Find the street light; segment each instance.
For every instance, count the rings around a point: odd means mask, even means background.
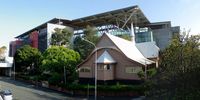
[[[95,47],[95,100],[97,100],[97,49],[95,44],[90,41],[86,39],[82,39],[85,41],[91,44]]]

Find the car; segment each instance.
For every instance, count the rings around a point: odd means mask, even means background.
[[[1,100],[1,98],[4,100],[13,100],[13,98],[11,90],[3,90],[1,91],[0,92],[0,96],[1,94],[0,100]]]

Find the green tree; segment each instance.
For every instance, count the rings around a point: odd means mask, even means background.
[[[7,49],[6,46],[2,46],[1,48],[0,46],[0,61],[5,61],[5,54]]]
[[[58,82],[64,81],[65,77],[66,77],[67,82],[73,82],[77,77],[76,67],[79,62],[80,58],[80,55],[76,52],[70,49],[66,48],[62,46],[53,46],[49,48],[43,53],[42,63],[40,67],[45,72],[49,72],[49,73],[53,78],[54,76],[53,80],[56,80]],[[66,75],[64,75],[64,70],[66,70]],[[58,76],[60,75],[60,77]],[[59,80],[58,78],[59,77]]]
[[[34,48],[30,47],[32,46],[26,45],[17,50],[14,57],[16,65],[16,71],[20,71],[24,73],[33,74],[37,74],[39,71],[38,64],[39,66],[39,61],[41,57],[41,53],[38,49]]]
[[[65,45],[66,47],[70,47],[71,44],[70,44],[72,36],[73,36],[73,33],[68,30],[69,29],[64,28],[64,29],[57,28],[53,29],[56,31],[52,34],[51,41],[51,45],[56,45],[60,46]]]
[[[90,25],[86,26],[86,30],[85,28],[83,38],[95,44],[97,43],[99,38],[97,32],[98,32],[96,28],[92,26],[88,26]]]
[[[78,52],[79,52],[80,55],[82,60],[86,59],[87,57],[92,51],[95,47],[93,46],[95,45],[92,45],[97,43],[99,39],[99,36],[98,36],[96,28],[88,25],[84,31],[84,35],[83,36],[79,36],[75,37],[74,42],[73,49]],[[92,44],[87,41],[89,41],[93,43],[93,44]]]
[[[122,35],[117,36],[126,40],[131,41],[131,39],[132,39],[130,35],[126,34],[122,34]]]
[[[199,82],[200,84],[200,80],[198,77],[200,74],[200,52],[199,45],[200,47],[199,39],[200,41],[200,36],[192,36],[189,38],[183,39],[177,38],[173,38],[172,42],[168,48],[161,53],[161,62],[158,74],[156,75],[152,81],[153,84],[150,92],[149,93],[150,98],[157,99],[167,99],[172,100],[170,99],[179,100],[195,100],[199,98],[200,96],[200,87]]]
[[[74,50],[78,52],[80,54],[81,60],[83,60],[87,58],[87,57],[91,52],[94,48],[95,47],[91,44],[83,40],[82,37],[78,36],[74,39]]]

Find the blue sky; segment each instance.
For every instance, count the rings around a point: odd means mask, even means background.
[[[200,0],[1,0],[0,3],[0,46],[4,45],[8,45],[9,41],[14,40],[14,37],[35,27],[53,18],[58,17],[56,18],[74,19],[91,15],[104,12],[135,5],[139,6],[146,16],[151,22],[168,21],[172,21],[172,26],[181,26],[181,29],[185,28],[187,30],[191,29],[191,34],[196,34],[200,33],[200,12],[199,14],[200,8]]]

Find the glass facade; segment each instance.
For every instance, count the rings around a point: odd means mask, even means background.
[[[152,31],[148,28],[136,28],[135,33],[135,37],[136,43],[149,42],[150,42],[152,38],[151,39],[151,35]]]
[[[136,42],[137,43],[146,42],[150,42],[151,40],[151,34],[148,33],[150,32],[138,32],[140,33],[136,33],[135,36],[136,40],[135,38]]]
[[[41,33],[43,34],[40,33],[38,37],[38,49],[42,52],[44,52],[47,48],[47,33]]]
[[[130,36],[130,32],[125,30],[119,29],[115,29],[113,30],[109,30],[109,33],[113,35],[118,35],[129,34]]]

